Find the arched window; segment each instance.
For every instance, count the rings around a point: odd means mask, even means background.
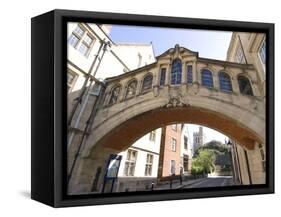
[[[227,73],[223,72],[219,72],[219,78],[220,90],[227,92],[232,92],[232,86],[230,77]]]
[[[203,69],[201,72],[201,76],[202,86],[204,86],[208,88],[213,88],[213,81],[212,72],[207,69]]]
[[[146,75],[143,80],[142,91],[142,92],[145,91],[150,90],[152,87],[153,76],[150,74],[148,75]]]
[[[130,82],[127,87],[125,99],[126,97],[126,99],[132,97],[136,94],[137,82],[138,81],[134,80]]]
[[[172,85],[181,84],[182,68],[182,64],[180,59],[176,59],[172,62],[171,75],[171,83]]]
[[[242,75],[240,75],[239,77],[238,75],[238,80],[240,92],[242,94],[253,96],[253,93],[252,88],[250,82],[248,78]]]
[[[113,104],[116,103],[120,92],[121,88],[122,87],[118,86],[114,88],[113,88],[111,92],[109,103],[109,104]]]

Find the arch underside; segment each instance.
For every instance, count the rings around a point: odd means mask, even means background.
[[[89,155],[94,156],[97,150],[101,148],[108,148],[121,151],[128,148],[138,139],[147,133],[155,129],[174,123],[186,123],[202,125],[213,129],[219,131],[248,149],[253,149],[255,142],[264,143],[264,138],[245,126],[236,120],[229,117],[225,116],[220,113],[213,111],[207,109],[189,106],[183,106],[185,107],[161,108],[154,109],[135,116],[116,127],[99,140]]]

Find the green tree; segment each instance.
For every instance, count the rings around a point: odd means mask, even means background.
[[[204,150],[198,150],[198,153],[196,157],[194,159],[193,157],[192,168],[192,173],[195,174],[203,174],[210,173],[214,168],[215,155],[213,151],[211,150],[206,149]]]

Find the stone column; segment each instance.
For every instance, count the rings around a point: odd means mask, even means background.
[[[217,71],[213,71],[212,73],[213,79],[213,84],[215,89],[219,90],[220,89],[219,84],[218,72]]]
[[[171,64],[170,62],[167,66],[166,73],[165,85],[169,85],[170,83],[170,78],[171,72],[170,74],[171,68]]]
[[[199,78],[199,70],[197,70],[197,63],[195,60],[192,65],[192,75],[193,83],[198,82]]]
[[[161,65],[157,67],[156,71],[155,71],[151,74],[153,74],[153,88],[155,86],[159,86],[160,82],[161,67]]]
[[[238,94],[240,94],[239,84],[238,83],[237,76],[235,76],[231,77],[232,86],[233,92],[233,93]]]
[[[187,64],[186,63],[182,63],[182,76],[181,83],[183,84],[187,84]]]
[[[121,82],[121,89],[118,97],[118,101],[122,102],[125,98],[126,91],[127,87],[127,84],[126,83],[122,84]]]
[[[261,96],[258,86],[257,81],[250,81],[252,87],[253,95],[256,96]]]

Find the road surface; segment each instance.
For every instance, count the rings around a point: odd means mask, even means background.
[[[182,188],[194,188],[211,187],[229,186],[230,186],[234,185],[233,180],[233,178],[228,176],[220,176],[216,177],[210,177],[198,180],[197,182],[194,182],[190,184],[186,184],[181,187]]]

